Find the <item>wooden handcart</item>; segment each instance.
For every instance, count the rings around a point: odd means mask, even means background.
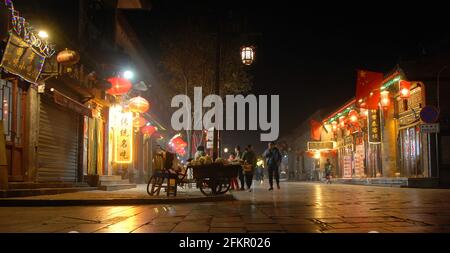
[[[224,194],[229,191],[230,187],[230,182],[232,178],[237,177],[240,169],[241,169],[241,165],[236,165],[232,164],[226,165],[218,163],[211,163],[213,164],[203,165],[190,166],[193,170],[193,176],[197,184],[197,186],[204,195],[207,196],[219,195]]]

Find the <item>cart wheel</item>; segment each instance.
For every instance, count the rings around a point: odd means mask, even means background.
[[[200,191],[206,196],[211,196],[219,194],[222,190],[222,184],[218,183],[214,180],[210,179],[204,179],[200,185]]]
[[[151,193],[152,183],[153,179],[154,181],[154,176],[151,176],[151,177],[148,182],[147,187],[147,193],[150,195],[154,195]]]

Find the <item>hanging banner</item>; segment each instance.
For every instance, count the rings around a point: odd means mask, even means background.
[[[40,54],[21,38],[13,33],[11,33],[6,47],[4,53],[0,66],[6,70],[11,73],[19,76],[31,83],[36,84],[38,80],[44,65],[45,61],[45,57]]]
[[[133,116],[131,112],[125,113],[120,113],[117,118],[116,124],[115,135],[115,163],[132,163],[132,158],[133,136]]]
[[[365,152],[364,145],[356,145],[354,158],[355,160],[355,176],[358,177],[359,177],[363,176],[364,172],[364,166]]]
[[[342,159],[344,159],[343,172],[343,178],[352,178],[352,157],[351,155],[347,155]]]
[[[369,143],[375,144],[381,142],[380,116],[379,110],[368,110],[368,139]]]

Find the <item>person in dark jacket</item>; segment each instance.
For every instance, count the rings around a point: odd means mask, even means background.
[[[274,142],[270,142],[268,145],[268,149],[265,151],[263,155],[266,159],[268,169],[269,177],[269,182],[270,186],[269,191],[273,191],[273,178],[275,175],[275,179],[277,184],[277,188],[280,189],[279,178],[279,168],[282,158],[282,156],[279,150],[276,146]]]
[[[240,169],[239,171],[239,175],[238,175],[240,182],[240,189],[241,191],[245,190],[245,179],[243,171],[243,169]],[[235,160],[238,161],[242,161],[243,155],[243,154],[239,145],[235,147]]]
[[[246,152],[244,153],[243,158],[242,160],[246,163],[249,169],[250,170],[244,171],[244,174],[247,187],[250,193],[253,190],[251,189],[253,178],[253,173],[256,167],[256,155],[251,144],[246,147]]]

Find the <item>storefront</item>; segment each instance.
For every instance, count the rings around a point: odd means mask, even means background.
[[[83,116],[92,117],[92,111],[79,102],[57,90],[50,88],[40,95],[39,128],[37,154],[38,159],[37,178],[37,182],[76,182],[82,180],[81,172],[80,168],[82,151],[81,147],[81,142],[83,134],[83,126],[82,122]]]
[[[421,120],[418,114],[425,103],[425,99],[423,91],[423,85],[419,83],[414,83],[414,85],[411,89],[409,98],[405,99],[398,98],[396,99],[398,126],[397,146],[399,155],[398,158],[398,163],[401,175],[408,177],[429,177],[430,175],[428,160],[428,145],[431,134],[421,133],[420,128]]]

